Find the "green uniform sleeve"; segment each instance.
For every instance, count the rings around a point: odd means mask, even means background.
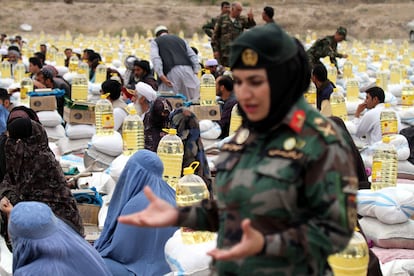
[[[213,31],[215,26],[216,20],[216,18],[211,18],[207,23],[202,26],[202,28],[206,35],[209,35],[207,36],[212,37]]]
[[[220,47],[221,31],[221,26],[223,21],[223,17],[219,17],[216,22],[211,39],[211,45],[214,53],[220,51]]]

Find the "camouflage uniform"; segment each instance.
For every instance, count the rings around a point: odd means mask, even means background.
[[[214,28],[216,23],[218,19],[221,15],[219,15],[219,16],[211,18],[207,23],[202,26],[202,28],[206,35],[209,35],[207,36],[212,37]]]
[[[252,20],[245,16],[241,16],[237,18],[232,23],[230,16],[226,14],[219,17],[215,25],[211,41],[211,45],[214,52],[220,52],[220,59],[219,63],[224,66],[229,66],[230,44],[233,41],[245,30],[255,26],[256,22],[252,19]]]
[[[250,218],[253,226],[265,235],[266,243],[264,251],[260,254],[235,261],[215,261],[215,273],[222,275],[324,275],[331,273],[327,260],[328,255],[341,250],[346,246],[352,234],[356,221],[356,204],[355,197],[358,185],[355,170],[349,165],[354,163],[350,146],[343,133],[329,121],[306,103],[301,97],[280,124],[273,126],[268,132],[259,134],[242,128],[238,130],[232,141],[224,145],[217,164],[218,173],[216,178],[218,197],[217,204],[206,200],[198,207],[180,209],[179,224],[197,229],[218,230],[218,248],[229,248],[240,242],[242,234],[241,221],[246,218]]]
[[[312,67],[317,64],[322,64],[320,60],[319,59],[324,57],[329,56],[330,60],[331,63],[335,65],[338,71],[339,70],[336,58],[342,58],[343,54],[338,53],[337,50],[337,43],[334,38],[334,36],[327,36],[314,42],[314,44],[308,49],[307,53]]]

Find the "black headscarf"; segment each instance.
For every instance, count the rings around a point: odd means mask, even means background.
[[[291,37],[280,28],[277,24],[272,23],[257,27],[241,35],[232,45],[232,49],[230,61],[232,69],[257,69],[262,68],[266,69],[268,79],[271,92],[270,102],[271,101],[269,114],[263,120],[256,122],[249,121],[244,111],[239,109],[241,115],[243,119],[243,125],[259,132],[265,131],[282,120],[291,108],[309,87],[311,73],[307,55],[302,44],[298,40]],[[261,40],[261,44],[256,42]]]
[[[32,128],[31,119],[27,118],[17,118],[13,120],[7,125],[8,134],[9,132],[9,137],[15,139],[21,139],[26,138],[31,136],[32,132]]]

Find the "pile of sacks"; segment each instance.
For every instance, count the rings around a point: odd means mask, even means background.
[[[396,186],[375,191],[369,190],[359,190],[357,195],[358,209],[358,215],[363,216],[359,221],[360,225],[369,243],[373,246],[372,249],[382,262],[382,268],[384,275],[389,275],[385,271],[400,272],[406,272],[400,275],[414,275],[414,269],[413,263],[414,255],[414,221],[412,218],[414,214],[414,190]]]

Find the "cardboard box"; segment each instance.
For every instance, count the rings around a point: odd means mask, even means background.
[[[56,98],[55,96],[38,96],[34,97],[30,97],[30,108],[34,110],[35,111],[53,111],[57,109],[57,105]]]
[[[67,122],[73,124],[71,123],[80,124],[88,124],[92,125],[95,124],[95,113],[93,109],[84,109],[86,110],[78,109],[72,109],[66,106],[65,105],[64,110],[63,119]]]
[[[177,109],[183,106],[183,99],[179,98],[174,98],[169,97],[165,98],[171,103],[173,109]]]
[[[98,225],[98,216],[100,208],[100,206],[92,204],[81,203],[77,203],[77,205],[80,215],[82,219],[83,225]]]
[[[220,106],[216,105],[212,106],[210,106],[190,105],[190,109],[196,116],[198,120],[205,120],[203,119],[210,120],[220,120],[221,116]]]

